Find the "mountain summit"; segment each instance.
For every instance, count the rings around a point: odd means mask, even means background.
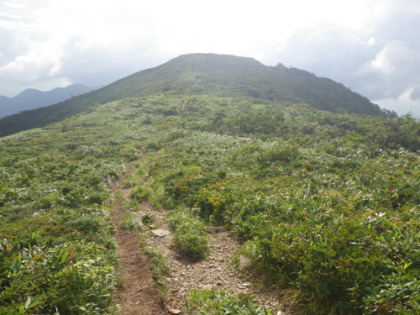
[[[180,56],[158,67],[139,72],[112,84],[104,89],[111,89],[117,98],[163,92],[198,94],[216,94],[220,96],[246,96],[273,101],[286,101],[296,103],[306,103],[322,110],[334,111],[344,110],[350,113],[374,115],[385,115],[378,106],[373,104],[366,98],[348,89],[341,84],[326,78],[320,78],[309,72],[299,69],[286,67],[281,64],[274,67],[266,66],[252,58],[240,57],[228,55],[206,54],[189,54]]]
[[[117,81],[103,88],[52,106],[22,113],[0,120],[0,137],[9,134],[22,130],[43,126],[47,124],[81,112],[95,104],[108,102],[129,97],[144,96],[158,93],[195,94],[211,94],[220,96],[239,97],[246,97],[269,101],[280,101],[294,103],[307,103],[319,109],[335,112],[344,111],[354,114],[361,114],[385,116],[386,114],[377,105],[373,104],[366,98],[327,78],[320,78],[309,72],[293,68],[286,67],[281,64],[274,67],[266,66],[251,58],[240,57],[228,55],[206,54],[190,54],[180,56],[154,68],[144,70]]]

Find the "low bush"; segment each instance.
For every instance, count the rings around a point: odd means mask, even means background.
[[[151,225],[154,221],[154,216],[151,214],[146,214],[142,216],[141,220],[143,224],[143,225],[147,226]]]
[[[132,198],[138,202],[140,202],[139,203],[147,200],[150,194],[150,192],[146,187],[142,186],[137,186],[131,190],[130,194],[131,198]]]
[[[200,220],[194,217],[189,216],[184,213],[178,211],[172,213],[169,217],[169,223],[174,232],[172,243],[174,247],[182,256],[191,261],[197,261],[204,258],[209,251],[207,235],[204,223]]]

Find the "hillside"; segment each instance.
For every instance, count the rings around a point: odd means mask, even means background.
[[[0,118],[6,116],[15,114],[22,111],[31,110],[41,107],[44,107],[58,103],[79,95],[89,92],[89,88],[81,84],[74,84],[64,88],[56,88],[52,90],[44,92],[33,89],[28,89],[11,98],[0,96]]]
[[[96,104],[101,104],[128,97],[153,95],[157,93],[172,94],[181,94],[186,93],[232,97],[242,96],[269,102],[273,101],[309,104],[316,108],[335,112],[342,111],[350,113],[383,116],[390,114],[360,95],[329,79],[319,78],[308,72],[293,68],[288,68],[281,65],[274,67],[265,66],[259,62],[250,58],[210,54],[191,54],[178,57],[158,67],[141,71],[111,84],[103,88],[46,108],[23,112],[17,115],[0,119],[0,136],[11,134],[23,130],[44,126],[81,112]]]
[[[109,313],[140,314],[136,307],[151,308],[154,313],[219,314],[226,310],[234,314],[275,314],[277,304],[287,314],[415,314],[420,312],[420,155],[420,122],[409,116],[394,118],[324,111],[309,105],[249,96],[240,83],[226,79],[225,83],[208,87],[199,82],[212,82],[227,65],[212,66],[213,71],[184,70],[209,66],[186,56],[162,66],[140,73],[78,99],[80,113],[44,127],[25,131],[0,138],[0,314],[105,314]],[[228,64],[240,74],[241,64],[253,65],[255,73],[268,70],[280,76],[278,69],[263,66],[249,59],[235,58]],[[228,243],[221,250],[212,232],[218,229],[239,242],[238,249]],[[183,80],[163,83],[153,79],[177,76]],[[170,238],[156,231],[159,226],[168,226]],[[94,100],[116,99],[107,103],[88,103]],[[122,249],[136,257],[128,262]],[[196,268],[200,263],[205,268],[202,276]],[[214,278],[228,274],[236,280]],[[158,242],[169,245],[161,251]],[[124,81],[144,84],[124,85]],[[193,280],[187,278],[195,271]]]

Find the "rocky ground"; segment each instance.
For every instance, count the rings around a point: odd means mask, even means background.
[[[285,314],[283,306],[278,296],[255,285],[240,272],[240,268],[249,263],[246,258],[238,253],[239,243],[230,232],[220,227],[206,227],[209,234],[210,248],[209,254],[206,259],[193,263],[187,261],[178,255],[171,245],[172,234],[165,217],[166,211],[155,209],[147,202],[143,202],[134,214],[134,220],[141,222],[141,218],[146,214],[153,215],[154,221],[150,227],[142,230],[142,238],[146,240],[144,245],[149,247],[155,252],[159,253],[164,257],[169,268],[169,273],[165,278],[166,294],[160,297],[152,283],[150,266],[145,261],[145,255],[141,252],[138,237],[135,233],[125,231],[126,235],[122,236],[123,232],[118,226],[121,222],[121,214],[117,215],[122,209],[118,202],[114,206],[114,220],[117,231],[116,235],[125,283],[124,289],[120,296],[120,300],[123,304],[124,314],[185,314],[184,306],[189,295],[192,290],[216,288],[220,288],[231,294],[250,293],[261,304],[272,310],[272,314]],[[129,199],[129,189],[122,189],[122,178],[115,188],[121,190],[125,196]],[[130,172],[128,167],[126,175]],[[135,255],[136,258],[128,258]]]
[[[178,255],[171,247],[171,232],[165,218],[165,212],[154,209],[149,203],[143,203],[136,215],[136,219],[140,221],[142,216],[146,214],[151,214],[155,219],[154,225],[150,231],[147,239],[146,244],[163,255],[170,269],[169,275],[165,278],[168,291],[165,301],[167,309],[183,311],[183,306],[186,302],[186,299],[192,290],[216,288],[220,288],[232,294],[243,293],[251,293],[260,304],[264,305],[272,310],[274,314],[281,314],[282,305],[279,299],[275,294],[266,292],[259,289],[254,285],[234,267],[233,259],[239,260],[240,265],[246,265],[247,261],[245,257],[241,257],[238,253],[238,241],[232,236],[230,232],[218,227],[208,227],[210,246],[210,251],[207,259],[193,263],[187,261]]]

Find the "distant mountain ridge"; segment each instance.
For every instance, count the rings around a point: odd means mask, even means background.
[[[265,65],[251,58],[227,55],[207,54],[189,54],[177,57],[157,67],[141,71],[122,79],[102,88],[51,106],[30,111],[26,111],[16,115],[0,119],[0,136],[11,134],[19,131],[47,125],[84,111],[95,104],[101,104],[129,97],[144,96],[159,93],[194,94],[211,94],[230,97],[246,97],[268,101],[281,101],[293,103],[307,103],[318,109],[335,112],[342,111],[354,114],[360,114],[386,116],[391,114],[371,102],[366,98],[348,89],[341,84],[326,78],[320,78],[307,71],[286,67],[281,64],[274,67]]]
[[[0,96],[0,117],[15,114],[21,111],[30,110],[55,104],[66,100],[74,96],[77,96],[91,91],[91,89],[81,84],[74,84],[64,88],[56,88],[52,90],[43,92],[35,89],[27,89],[11,98],[3,96]]]

